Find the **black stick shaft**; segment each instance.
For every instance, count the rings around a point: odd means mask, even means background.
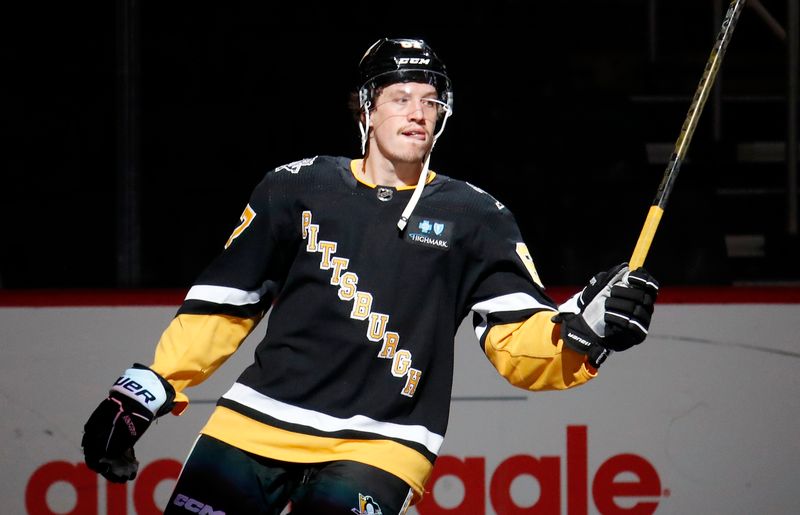
[[[746,0],[732,0],[724,18],[721,29],[715,42],[678,137],[668,164],[654,200],[649,211],[630,261],[629,265],[631,269],[639,268],[643,265],[667,202],[675,183],[682,163],[686,155],[701,114],[712,88],[737,22]]]

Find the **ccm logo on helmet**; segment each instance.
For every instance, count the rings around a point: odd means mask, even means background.
[[[193,513],[197,513],[201,515],[226,515],[224,511],[216,511],[210,506],[182,494],[178,494],[173,502],[174,505],[181,507]]]
[[[397,65],[412,64],[422,64],[426,65],[430,64],[431,59],[427,58],[396,58]]]

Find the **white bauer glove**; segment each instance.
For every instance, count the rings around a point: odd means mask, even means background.
[[[88,467],[112,482],[122,483],[135,478],[138,470],[138,463],[132,448],[154,419],[171,411],[174,405],[175,389],[158,374],[147,367],[137,363],[120,376],[109,391],[108,397],[99,404],[85,424],[82,444],[85,461]]]
[[[561,336],[565,345],[575,351],[588,356],[589,365],[597,369],[613,351],[623,351],[642,342],[647,336],[659,285],[657,281],[642,267],[630,272],[626,263],[622,263],[605,272],[596,274],[585,288],[559,307],[559,314],[553,317],[552,321],[561,324]]]

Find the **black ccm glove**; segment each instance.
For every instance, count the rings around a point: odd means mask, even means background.
[[[580,353],[588,356],[590,365],[597,369],[613,351],[624,351],[646,339],[658,289],[658,282],[642,268],[630,272],[625,263],[606,271],[595,275],[584,289],[560,307],[560,313],[552,318],[552,322],[561,323],[561,336],[566,346]]]
[[[139,364],[134,364],[133,368],[127,370],[116,381],[109,392],[109,396],[96,408],[85,425],[82,444],[86,465],[110,481],[120,483],[134,479],[138,469],[138,462],[135,457],[133,446],[155,418],[169,412],[174,404],[175,390],[167,381],[149,368]]]

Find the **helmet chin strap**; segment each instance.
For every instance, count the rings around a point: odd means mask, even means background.
[[[365,122],[359,121],[359,128],[361,135],[361,150],[363,156],[366,152],[366,144],[368,140],[368,129],[370,125],[370,115],[371,101],[367,100],[363,105],[363,109],[365,114]]]
[[[432,148],[427,154],[416,186],[411,198],[402,213],[400,218],[397,223],[398,229],[402,232],[407,225],[408,220],[417,204],[422,193],[428,174],[429,164]]]
[[[439,131],[434,135],[431,147],[427,153],[414,191],[411,198],[402,213],[400,218],[397,223],[398,230],[402,231],[406,228],[408,221],[420,198],[427,179],[431,154],[434,146],[439,137],[443,132],[447,121],[452,112],[450,105],[448,104],[443,107],[445,114]],[[363,106],[365,117],[364,123],[359,122],[359,128],[361,135],[361,147],[362,155],[366,154],[366,145],[368,140],[370,121],[370,113],[371,101],[366,101]]]
[[[419,178],[411,198],[402,213],[400,218],[397,223],[397,227],[401,232],[406,228],[408,221],[420,198],[427,179],[429,168],[429,163],[432,152],[436,142],[444,130],[447,120],[453,111],[447,106],[445,109],[445,115],[440,129],[435,135],[430,149],[426,155]]]

